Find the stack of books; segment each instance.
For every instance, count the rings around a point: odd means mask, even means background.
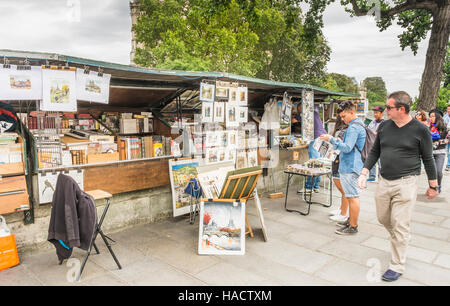
[[[19,134],[13,133],[0,133],[0,164],[17,163],[22,162],[22,143],[16,143]]]
[[[123,137],[119,138],[118,143],[118,147],[120,160],[127,160],[147,158],[154,157],[170,155],[171,151],[171,138],[162,136],[145,136],[139,137]]]

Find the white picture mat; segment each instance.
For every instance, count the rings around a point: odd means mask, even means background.
[[[10,68],[3,68],[3,65],[0,65],[0,100],[42,100],[42,68],[37,66],[31,66],[31,70],[17,70],[17,65],[11,65]],[[21,81],[27,82],[23,87],[17,86]]]
[[[213,122],[214,104],[213,102],[202,102],[202,123],[211,123]]]
[[[77,111],[76,88],[76,76],[75,71],[60,70],[48,69],[42,69],[42,81],[43,99],[41,105],[41,111],[58,111],[75,112]],[[62,86],[68,86],[69,90],[66,102],[59,103],[51,101],[51,88],[58,88],[60,91]]]
[[[51,203],[53,199],[54,190],[56,189],[57,180],[58,176],[61,172],[51,173],[53,172],[47,172],[45,175],[38,173],[39,204]],[[84,190],[84,170],[79,171],[77,170],[70,170],[69,173],[64,173],[64,174],[73,178],[78,184],[81,189]]]
[[[225,122],[225,103],[223,102],[214,102],[214,122]]]
[[[202,255],[245,255],[245,203],[241,202],[227,203],[229,202],[200,202],[200,209],[199,235],[198,246],[198,253]],[[226,227],[230,224],[228,219],[232,219],[235,229],[240,229],[240,234],[238,238],[234,238],[235,243],[232,250],[221,248],[233,239],[227,235],[225,231],[221,231],[220,229]],[[205,212],[212,215],[210,222],[206,226],[204,223]],[[206,233],[224,233],[224,235],[220,236],[214,234],[206,235]],[[209,237],[210,244],[206,245],[206,241]],[[212,225],[212,222],[215,222],[216,226]],[[219,247],[213,247],[214,243]]]
[[[238,127],[239,125],[238,115],[239,107],[237,104],[230,103],[226,103],[226,127]]]
[[[248,88],[245,86],[242,86],[238,87],[238,104],[241,106],[247,106],[248,96]]]
[[[212,84],[202,83],[200,85],[200,98],[199,96],[200,101],[209,102],[214,102],[215,92],[215,85]]]
[[[177,161],[173,160],[169,160],[169,170],[171,186],[172,193],[173,215],[175,217],[186,214],[190,213],[190,195],[184,192],[189,180],[180,181],[178,175],[176,182],[173,173],[173,172],[178,170],[174,168],[190,166],[196,167],[200,165],[200,159],[188,159],[186,160],[179,160]],[[177,207],[177,200],[179,197],[183,206],[178,208]],[[194,176],[196,178],[197,173],[195,173]]]
[[[77,100],[80,100],[94,102],[107,104],[109,101],[109,90],[111,75],[109,74],[103,74],[103,76],[98,76],[97,72],[90,71],[87,75],[83,69],[77,69],[76,73],[77,91]],[[98,86],[99,93],[91,91],[86,88],[90,80]]]
[[[238,121],[241,123],[247,123],[248,121],[248,108],[246,107],[238,107],[237,110],[238,117]],[[240,115],[242,114],[243,116]]]

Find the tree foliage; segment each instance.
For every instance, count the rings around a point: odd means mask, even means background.
[[[140,0],[141,15],[134,29],[139,47],[136,51],[135,61],[138,65],[169,69],[226,72],[267,79],[294,82],[307,82],[314,85],[321,83],[325,77],[325,68],[330,56],[330,50],[322,34],[321,27],[321,15],[325,6],[315,5],[305,14],[301,11],[299,4],[302,1],[272,0]]]
[[[330,73],[329,76],[330,77],[335,81],[340,91],[348,93],[359,93],[359,88],[357,82],[355,82],[353,78],[343,74],[335,73]]]
[[[380,77],[367,77],[363,82],[364,85],[367,90],[367,97],[371,106],[376,104],[376,103],[384,105],[386,101],[387,97],[387,91],[386,86],[384,80]]]
[[[417,54],[419,42],[425,39],[428,33],[431,33],[428,46],[424,71],[420,88],[420,95],[418,101],[418,108],[428,110],[436,107],[438,93],[442,76],[442,69],[446,51],[448,45],[450,30],[450,0],[392,0],[341,0],[341,4],[345,6],[347,11],[353,16],[375,15],[377,18],[377,25],[381,31],[386,30],[395,20],[398,25],[404,29],[403,33],[398,36],[402,50],[408,47],[412,50],[414,54]]]

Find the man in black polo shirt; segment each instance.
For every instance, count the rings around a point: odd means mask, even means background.
[[[431,135],[427,127],[409,115],[409,111],[411,104],[411,98],[406,92],[400,91],[391,94],[387,100],[386,111],[389,119],[381,123],[372,149],[365,163],[357,183],[361,189],[365,188],[367,176],[379,158],[381,165],[381,175],[375,196],[378,221],[387,229],[391,237],[391,244],[392,256],[389,268],[381,278],[386,281],[395,281],[404,273],[406,257],[406,251],[410,238],[410,227],[411,215],[417,198],[417,188],[420,172],[422,159],[430,185],[426,193],[428,199],[434,198],[438,193],[438,187],[436,170],[433,158]]]

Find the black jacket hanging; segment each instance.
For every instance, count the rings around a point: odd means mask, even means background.
[[[91,241],[97,225],[97,214],[94,199],[79,188],[75,180],[71,177],[63,174],[59,174],[53,198],[51,216],[49,227],[48,241],[54,244],[60,262],[70,257],[74,247],[78,247],[84,250],[88,250]]]

